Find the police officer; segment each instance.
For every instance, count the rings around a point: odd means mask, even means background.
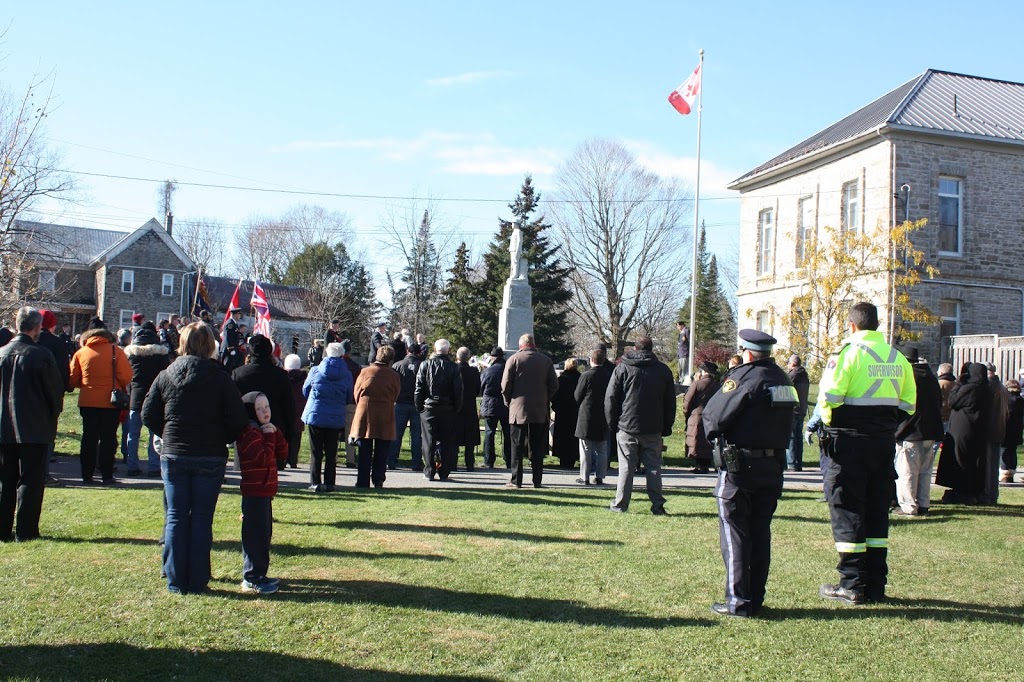
[[[230,372],[244,364],[244,338],[238,325],[242,314],[242,308],[230,308],[230,318],[227,322],[224,329],[224,342],[221,360],[226,370]]]
[[[852,605],[884,600],[887,577],[888,508],[895,495],[895,431],[904,418],[915,411],[916,389],[912,367],[901,353],[887,344],[879,331],[878,310],[872,303],[860,302],[852,307],[849,316],[849,335],[839,352],[830,358],[820,382],[818,404],[826,435],[823,444],[831,458],[825,481],[833,535],[839,558],[840,583],[822,585],[819,591],[821,597]]]
[[[744,617],[756,616],[763,604],[770,563],[770,524],[782,492],[786,450],[789,444],[793,414],[799,398],[787,374],[770,355],[776,339],[761,331],[746,329],[739,331],[739,345],[743,363],[726,374],[721,390],[710,399],[703,412],[703,425],[708,438],[714,443],[715,464],[719,471],[714,495],[718,500],[721,550],[726,570],[725,602],[712,604],[711,610],[720,615]]]

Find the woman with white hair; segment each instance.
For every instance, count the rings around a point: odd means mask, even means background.
[[[303,394],[302,388],[308,374],[301,369],[301,358],[296,354],[290,354],[284,358],[284,368],[287,374],[291,386],[295,409],[294,413],[295,417],[292,433],[288,439],[289,453],[287,464],[290,468],[297,468],[298,460],[298,453],[301,447],[302,432],[304,428],[302,417],[306,402],[306,398]]]
[[[311,451],[310,476],[310,490],[314,492],[333,492],[335,488],[339,436],[345,428],[346,407],[352,395],[353,385],[352,375],[342,357],[344,353],[342,343],[332,343],[327,346],[325,359],[316,367],[311,368],[302,389],[302,393],[308,399],[302,414],[302,420],[309,428]]]

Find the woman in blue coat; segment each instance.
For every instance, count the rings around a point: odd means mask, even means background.
[[[333,492],[335,488],[339,436],[345,430],[346,407],[352,396],[353,378],[342,357],[343,353],[342,343],[332,343],[327,346],[324,360],[310,370],[302,389],[303,394],[307,399],[301,420],[308,426],[311,448],[310,479],[310,490],[316,492]]]

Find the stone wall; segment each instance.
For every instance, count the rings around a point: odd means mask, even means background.
[[[120,325],[120,310],[131,310],[145,314],[149,320],[156,321],[159,313],[178,313],[181,303],[182,274],[187,272],[186,266],[154,231],[150,230],[107,263],[100,271],[106,271],[105,278],[97,274],[97,285],[104,294],[100,302],[103,318],[112,330]],[[126,270],[134,271],[134,287],[132,292],[122,292],[122,273]],[[162,290],[163,274],[173,275],[173,289],[170,296],[164,296]]]

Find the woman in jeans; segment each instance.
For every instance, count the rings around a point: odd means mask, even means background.
[[[83,482],[92,483],[97,460],[104,485],[116,483],[113,473],[120,410],[110,402],[113,389],[124,390],[132,380],[132,370],[124,351],[117,346],[116,339],[106,328],[101,319],[95,318],[89,322],[89,329],[81,335],[81,347],[72,357],[70,371],[70,383],[73,388],[80,388],[79,403],[83,426],[80,448],[81,471]]]
[[[352,395],[353,378],[343,358],[344,351],[342,343],[332,343],[327,346],[325,358],[320,364],[310,369],[302,390],[307,399],[301,420],[308,426],[311,450],[310,475],[310,490],[314,492],[333,492],[336,478],[338,440],[345,427],[346,407]]]
[[[182,594],[206,592],[211,575],[210,557],[213,517],[225,473],[228,452],[226,443],[234,442],[247,424],[248,418],[238,390],[230,377],[213,358],[216,352],[216,341],[210,328],[202,323],[192,323],[181,331],[179,346],[179,357],[156,378],[142,406],[143,423],[155,434],[161,437],[161,471],[165,489],[166,513],[163,561],[169,592]]]

